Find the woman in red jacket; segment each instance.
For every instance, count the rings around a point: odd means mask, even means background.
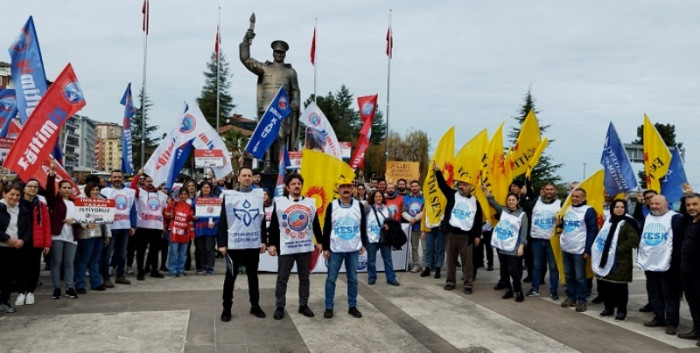
[[[168,227],[170,231],[170,250],[168,267],[171,277],[185,276],[185,263],[188,244],[194,237],[193,227],[194,221],[194,215],[191,207],[187,202],[189,195],[187,188],[182,188],[178,191],[179,201],[169,204],[166,208],[165,213],[173,215]]]
[[[35,179],[31,179],[23,186],[23,196],[19,202],[28,209],[31,214],[33,235],[30,243],[26,244],[20,249],[21,253],[18,259],[19,261],[18,268],[20,272],[17,279],[16,288],[18,293],[15,305],[18,306],[35,304],[35,299],[34,292],[36,288],[40,271],[42,255],[48,254],[51,246],[51,233],[49,213],[48,208],[45,201],[40,200],[37,194],[39,190],[39,182]]]

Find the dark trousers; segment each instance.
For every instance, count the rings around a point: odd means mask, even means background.
[[[9,303],[13,284],[17,277],[17,267],[16,260],[19,254],[19,250],[8,247],[0,247],[0,303]]]
[[[23,293],[34,292],[37,286],[41,265],[41,261],[43,248],[36,248],[25,245],[24,247],[18,250],[17,265],[18,274],[16,280],[16,289],[18,293]]]
[[[158,254],[160,245],[162,241],[161,236],[162,230],[156,229],[138,228],[132,240],[136,243],[136,257],[138,273],[143,274],[144,272],[144,262],[146,250],[148,248],[148,256],[146,262],[151,272],[156,272],[158,269]]]
[[[522,258],[518,257],[514,255],[509,255],[503,254],[506,271],[507,275],[504,283],[507,289],[512,290],[515,292],[521,292],[522,290]]]
[[[611,282],[603,280],[598,280],[598,294],[603,300],[604,306],[607,311],[614,312],[616,308],[618,313],[627,313],[627,307],[629,291],[627,283],[623,283]]]
[[[456,264],[458,256],[461,262],[463,275],[464,277],[463,285],[465,289],[471,289],[473,285],[473,261],[472,257],[473,245],[469,243],[469,236],[466,234],[460,234],[446,233],[446,261],[447,275],[446,282],[447,284],[456,285]]]
[[[534,267],[533,253],[531,244],[532,240],[531,236],[528,233],[527,239],[527,243],[524,248],[524,259],[525,265],[527,272],[527,276],[534,282],[535,280],[540,281],[544,278],[542,277],[536,279],[532,278],[532,274]]]
[[[299,281],[298,295],[299,297],[299,306],[307,305],[310,291],[310,266],[312,254],[310,251],[305,253],[291,254],[278,256],[278,273],[275,292],[276,300],[276,306],[286,306],[286,295],[287,285],[294,263],[296,262]]]
[[[509,282],[509,278],[508,265],[507,255],[501,253],[500,250],[496,249],[497,255],[499,262],[499,279],[498,283],[504,285],[502,286],[506,286]]]
[[[213,270],[214,266],[214,257],[216,237],[212,236],[200,236],[195,238],[194,242],[195,244],[195,251],[196,267],[197,271]]]
[[[700,279],[697,270],[690,270],[682,273],[682,282],[683,290],[685,294],[685,298],[688,304],[693,322],[693,331],[700,334]]]
[[[186,253],[185,267],[184,265],[185,270],[190,271],[191,269],[191,261],[192,263],[191,254],[191,250],[192,242],[190,239],[187,244],[187,255]],[[200,268],[199,258],[195,255],[195,269]]]
[[[136,232],[134,235],[130,237],[128,242],[127,245],[126,257],[126,261],[125,265],[128,267],[132,267],[133,265],[134,260],[137,247],[138,240],[135,238],[136,234]]]
[[[246,267],[246,274],[248,278],[249,295],[249,299],[252,306],[259,306],[259,300],[258,267],[259,262],[260,248],[248,249],[228,250],[227,252],[233,263],[233,273],[226,271],[222,297],[224,310],[230,310],[233,303],[233,292],[235,281],[238,275],[238,269],[241,265]]]
[[[665,324],[677,327],[679,323],[680,294],[673,282],[673,277],[670,270],[663,272],[657,272],[645,271],[647,291],[652,305],[656,320]]]
[[[163,268],[167,268],[167,260],[170,248],[169,233],[167,238],[163,238],[161,234],[161,238],[158,247],[161,256],[160,267]],[[158,267],[154,267],[156,268],[152,268],[153,271],[158,270]],[[189,246],[188,249],[189,251]],[[156,261],[157,263],[157,258]]]

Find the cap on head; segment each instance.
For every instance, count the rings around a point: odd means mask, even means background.
[[[352,180],[344,177],[340,177],[337,184],[338,186],[339,187],[345,185],[353,185],[353,184]]]
[[[281,40],[276,40],[271,43],[271,48],[275,51],[284,51],[284,52],[288,51],[289,47],[289,45],[285,42]]]

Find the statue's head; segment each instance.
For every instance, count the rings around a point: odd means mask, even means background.
[[[288,51],[289,47],[289,45],[285,42],[280,40],[276,40],[271,43],[271,46],[273,50],[273,57],[275,62],[283,63],[286,56],[286,52]]]

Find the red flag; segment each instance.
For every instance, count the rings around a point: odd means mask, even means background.
[[[221,41],[220,30],[220,25],[217,25],[217,29],[215,45],[215,51],[216,59],[218,62],[219,58],[219,49]]]
[[[316,42],[316,35],[315,37],[316,31],[316,27],[314,27],[313,35],[312,40],[310,53],[310,57],[312,65],[315,65],[315,60]]]
[[[142,29],[148,36],[149,26],[149,12],[150,14],[149,7],[149,2],[148,0],[144,0],[142,8],[143,19],[142,22]]]
[[[360,131],[360,136],[356,145],[356,147],[350,162],[350,168],[355,169],[364,165],[364,160],[365,152],[369,144],[371,135],[371,130],[375,113],[376,113],[377,101],[378,95],[367,96],[358,97],[358,102],[360,114],[364,125]]]
[[[48,164],[51,158],[50,154],[56,143],[61,128],[70,117],[85,106],[85,101],[80,87],[71,65],[68,64],[47,91],[38,104],[18,135],[16,142],[4,161],[3,166],[15,172],[25,181],[36,175],[42,164]]]
[[[392,58],[393,50],[393,34],[391,26],[389,26],[386,37],[387,44],[386,49],[386,55],[390,58]]]

